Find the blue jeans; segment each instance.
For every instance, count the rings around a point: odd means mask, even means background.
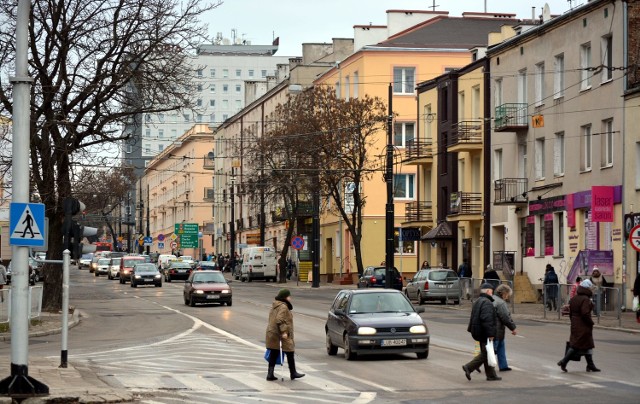
[[[506,355],[506,350],[505,339],[500,340],[494,339],[493,344],[494,342],[494,349],[496,353],[498,361],[498,368],[502,370],[508,367]]]

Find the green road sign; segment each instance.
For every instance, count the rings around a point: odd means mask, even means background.
[[[198,248],[199,244],[198,239],[199,227],[197,223],[175,223],[175,230],[174,234],[178,236],[180,240],[180,247],[184,249],[185,248]]]

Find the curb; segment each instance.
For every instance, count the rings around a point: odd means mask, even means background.
[[[29,337],[36,337],[60,334],[62,330],[62,324],[58,327],[47,330],[37,331],[39,330],[29,331]],[[68,330],[76,326],[80,323],[80,313],[78,309],[75,309],[69,321],[68,326]],[[0,341],[6,342],[11,340],[11,336],[10,332],[0,335]]]

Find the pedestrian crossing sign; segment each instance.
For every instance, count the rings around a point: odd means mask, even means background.
[[[45,236],[44,232],[45,226],[45,205],[34,203],[10,203],[10,245],[19,246],[43,247],[45,244]]]

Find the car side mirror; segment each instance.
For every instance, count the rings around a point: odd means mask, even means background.
[[[417,314],[422,313],[426,312],[424,307],[416,307],[414,308]]]
[[[340,309],[335,309],[334,312],[335,315],[340,316],[344,316],[345,314],[344,310]]]

